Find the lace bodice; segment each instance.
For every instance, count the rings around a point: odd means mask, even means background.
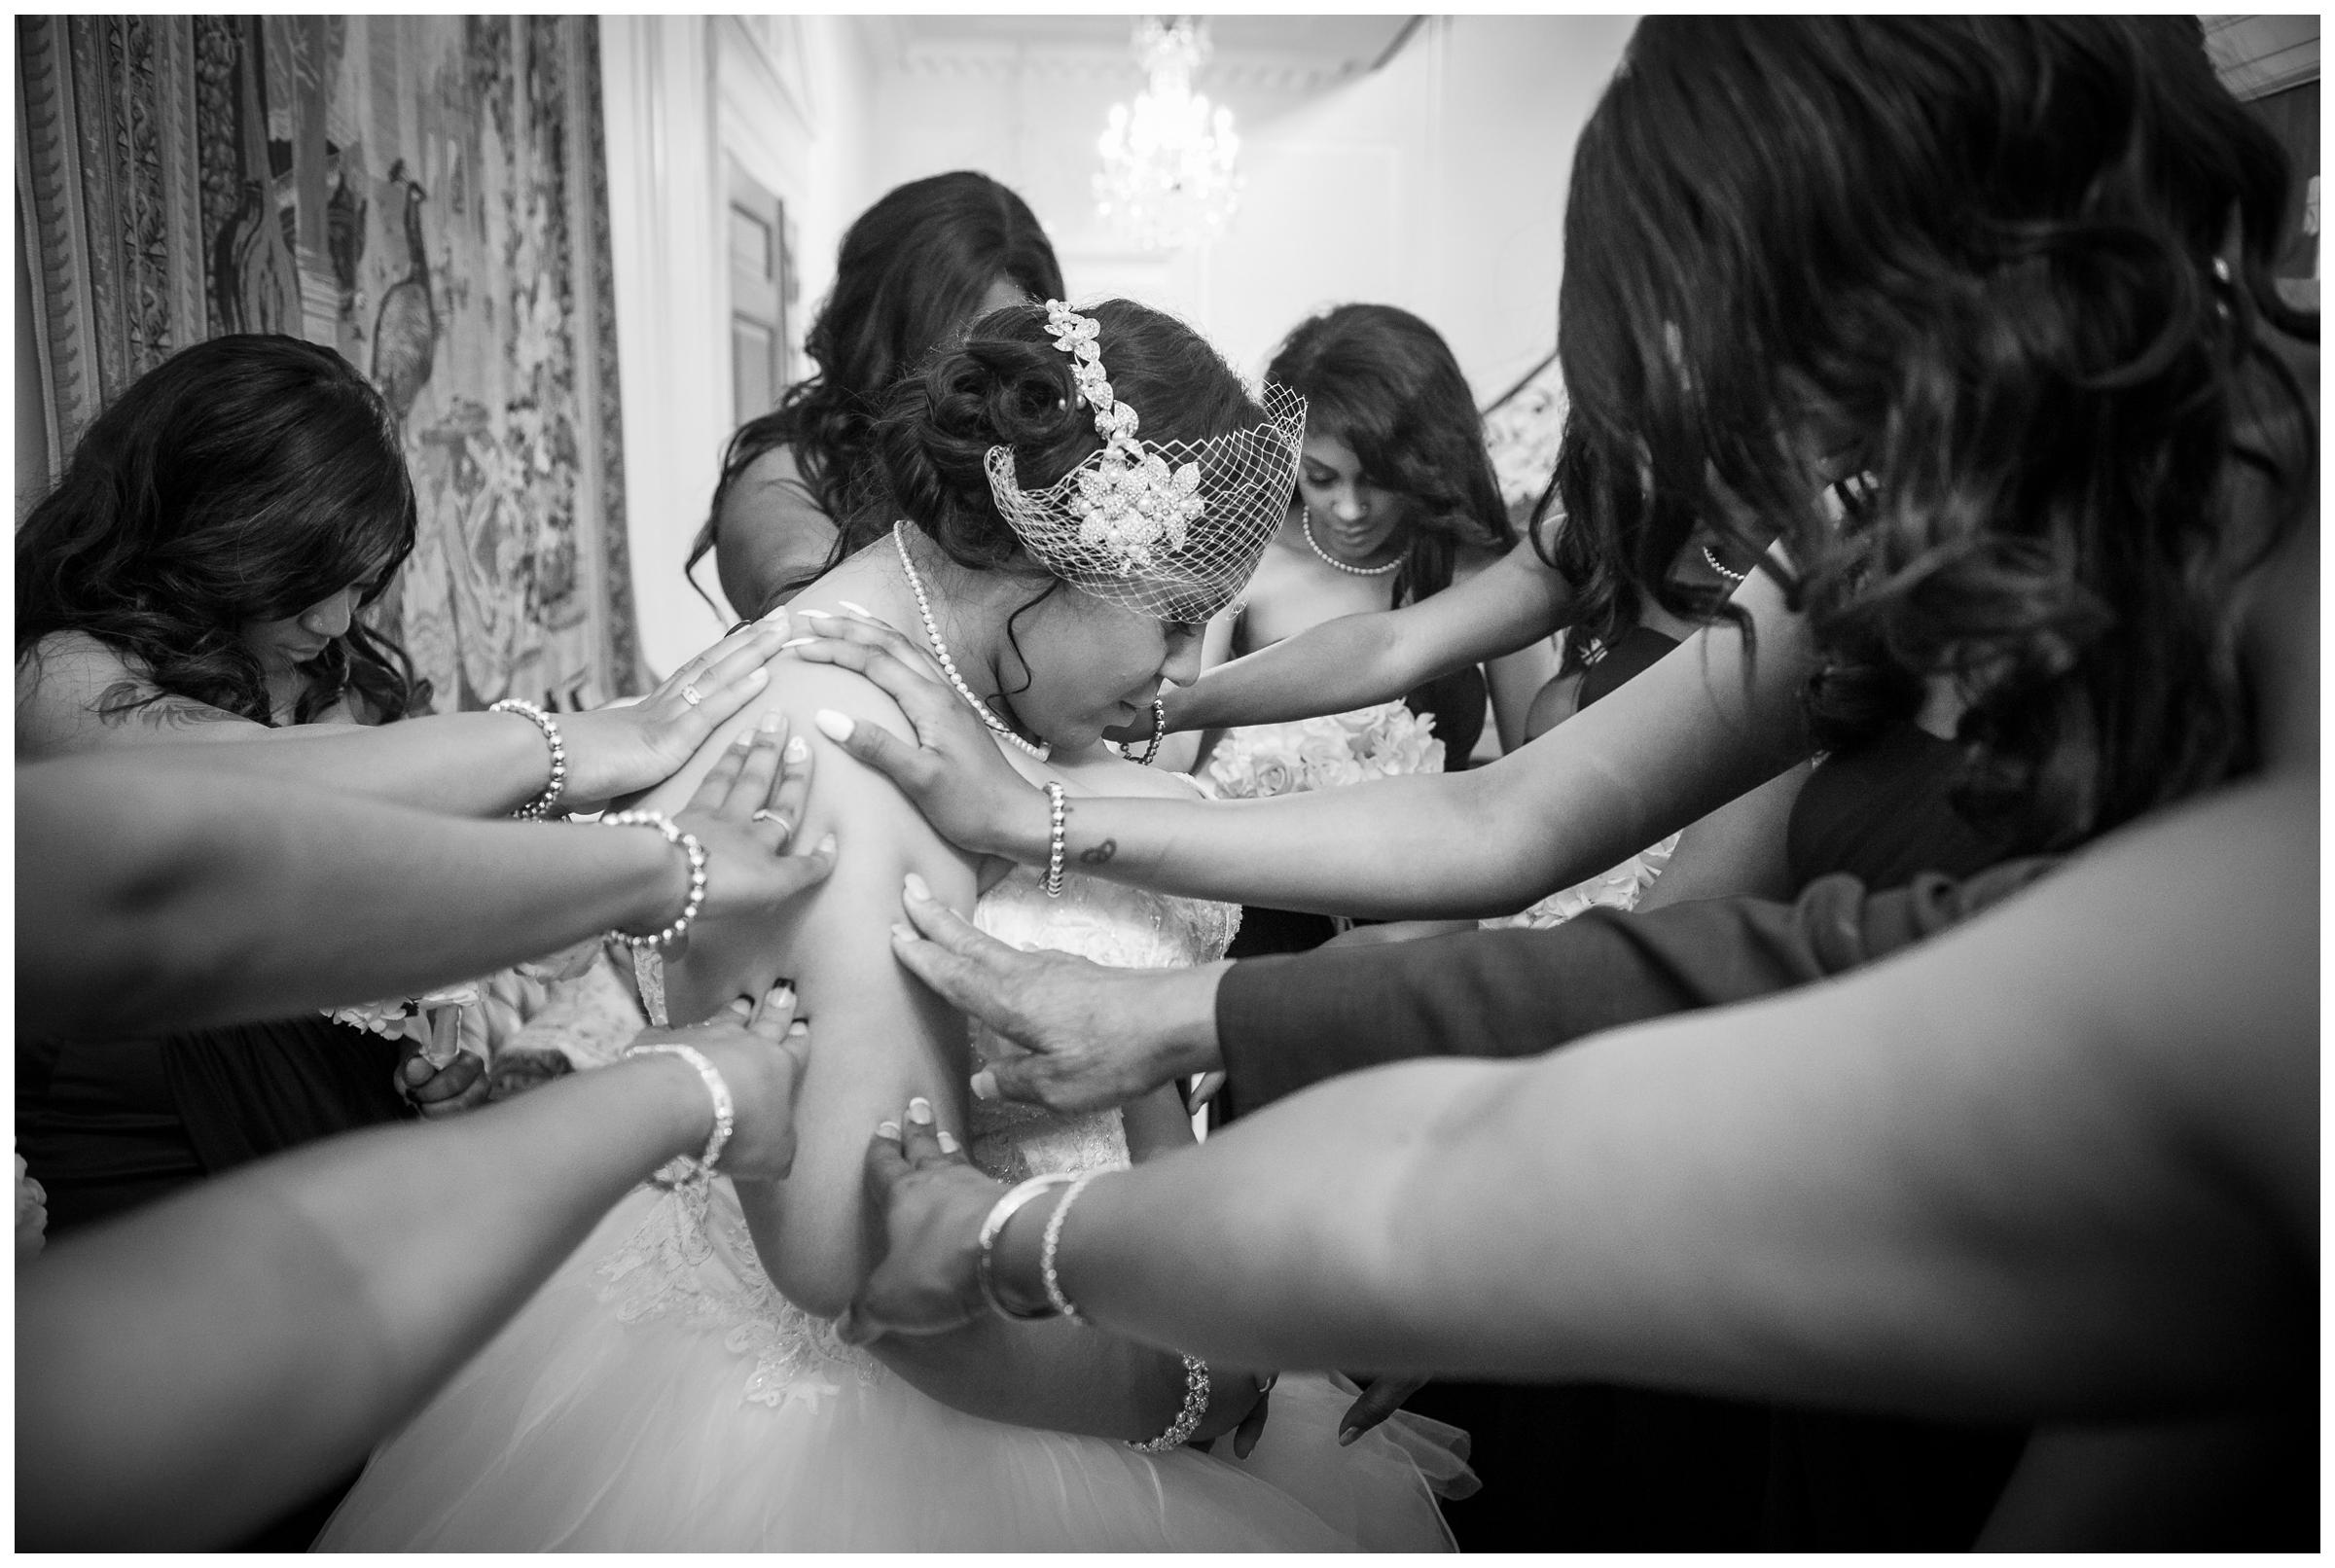
[[[987,933],[1024,951],[1049,946],[1116,967],[1154,968],[1194,966],[1220,958],[1239,927],[1239,907],[1164,895],[1092,878],[1066,874],[1060,898],[1047,898],[1038,872],[1019,867],[978,902],[974,923]],[[1121,1117],[1117,1109],[1070,1117],[1008,1102],[975,1102],[971,1109],[972,1159],[1000,1179],[1019,1181],[1037,1174],[1113,1168],[1129,1162]],[[976,1021],[969,1023],[972,1057],[982,1065],[1023,1052],[1019,1047]]]
[[[769,1405],[820,1398],[844,1372],[865,1379],[888,1375],[872,1358],[833,1337],[831,1321],[810,1316],[779,1295],[764,1273],[730,1183],[717,1179],[708,1197],[698,1202],[662,1191],[627,1241],[598,1265],[602,1296],[628,1323],[678,1313],[724,1333],[725,1345],[750,1363],[743,1397]],[[973,920],[980,929],[1020,948],[1057,948],[1114,967],[1186,967],[1221,957],[1239,927],[1239,907],[1173,897],[1068,873],[1060,898],[1047,898],[1037,873],[1020,867],[979,899]],[[977,1102],[971,1110],[972,1158],[991,1175],[1012,1181],[1054,1171],[1115,1168],[1129,1161],[1119,1111],[1063,1116],[1033,1107]],[[969,1025],[972,1055],[986,1064],[1021,1049],[975,1022]]]

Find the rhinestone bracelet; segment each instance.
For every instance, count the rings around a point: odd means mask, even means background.
[[[563,794],[567,775],[566,756],[562,735],[556,722],[543,708],[522,698],[505,698],[490,705],[488,712],[509,712],[526,718],[540,730],[550,749],[550,770],[547,784],[539,796],[515,810],[512,815],[520,819],[540,821],[546,819]]]
[[[1197,1431],[1208,1406],[1210,1395],[1209,1370],[1205,1362],[1188,1353],[1182,1356],[1186,1373],[1185,1398],[1175,1419],[1160,1437],[1142,1442],[1131,1442],[1127,1445],[1140,1453],[1163,1454],[1186,1444]]]
[[[656,811],[629,810],[605,814],[599,820],[602,826],[637,826],[654,828],[671,844],[683,850],[689,862],[689,887],[682,909],[670,924],[651,935],[638,936],[619,930],[610,934],[629,943],[635,952],[668,947],[680,939],[700,911],[706,890],[707,852],[697,837],[680,829],[665,815]]]
[[[1063,1222],[1072,1205],[1098,1172],[1090,1171],[1075,1178],[1049,1216],[1043,1234],[1040,1261],[1041,1278],[1049,1301],[1057,1314],[1073,1319],[1082,1316],[1060,1287],[1057,1265],[1057,1258]]]
[[[680,1057],[696,1070],[707,1089],[712,1102],[714,1123],[701,1157],[677,1157],[658,1172],[659,1179],[677,1189],[709,1184],[714,1168],[735,1129],[735,1104],[730,1088],[715,1066],[695,1047],[680,1043],[659,1042],[630,1045],[623,1053],[624,1060],[651,1054],[670,1054]]]
[[[1043,883],[1046,896],[1058,898],[1061,895],[1066,844],[1066,824],[1067,808],[1064,788],[1060,782],[1049,780],[1043,787],[1049,801],[1050,818],[1049,860]]]

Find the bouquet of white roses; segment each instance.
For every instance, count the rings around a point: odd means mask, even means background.
[[[1218,799],[1259,799],[1354,784],[1377,778],[1441,770],[1445,744],[1433,736],[1433,719],[1414,714],[1401,700],[1343,714],[1235,730],[1221,738],[1208,763],[1206,784]]]

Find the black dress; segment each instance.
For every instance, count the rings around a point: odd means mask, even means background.
[[[162,1035],[95,1041],[53,1039],[25,1042],[18,1050],[18,1150],[46,1194],[50,1234],[56,1237],[148,1203],[245,1162],[331,1135],[400,1120],[413,1114],[392,1084],[401,1048],[379,1035],[313,1015],[292,1019]],[[296,1551],[306,1548],[356,1477],[353,1472],[238,1544],[237,1550]]]

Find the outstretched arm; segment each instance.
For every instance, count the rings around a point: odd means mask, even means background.
[[[156,748],[132,754],[43,764],[17,770],[18,900],[33,916],[15,925],[19,1024],[91,1036],[248,1020],[389,995],[413,994],[550,952],[611,929],[655,930],[677,912],[688,887],[686,863],[659,836],[645,831],[462,821],[214,766],[225,748]],[[826,873],[829,855],[777,856],[741,826],[691,819],[709,851],[707,917],[741,916],[774,908]]]
[[[17,1273],[18,1528],[26,1545],[47,1550],[219,1548],[349,1469],[507,1320],[621,1195],[669,1158],[702,1153],[712,1126],[711,1099],[698,1075],[674,1056],[658,1055],[572,1077],[460,1121],[358,1132],[250,1165],[57,1246]],[[736,1126],[722,1165],[736,1171],[783,1172],[792,1154],[792,1093],[808,1046],[783,1006],[769,1006],[751,1029],[733,1022],[680,1036],[713,1061],[734,1094]]]
[[[1523,1064],[1394,1066],[1331,1082],[1244,1121],[1197,1151],[1095,1183],[1064,1228],[1060,1265],[1065,1292],[1100,1323],[1154,1341],[1287,1366],[1357,1365],[1639,1383],[1960,1417],[2168,1413],[2237,1402],[2272,1385],[2312,1343],[2317,1233],[2316,774],[2242,786],[2121,835],[1982,918],[1857,977],[1774,1001],[1610,1034]],[[860,1327],[952,1320],[979,1308],[964,1259],[989,1186],[927,1158],[892,1185],[894,1246],[853,1317]],[[1016,1300],[1035,1287],[1030,1256],[1052,1205],[1041,1199],[1008,1226],[999,1256]]]
[[[468,712],[422,717],[376,727],[333,723],[271,729],[179,695],[162,693],[96,639],[78,636],[51,638],[18,669],[17,736],[21,761],[149,750],[159,745],[200,756],[207,766],[459,815],[502,815],[537,797],[546,787],[551,760],[545,736],[529,719],[515,713]],[[789,634],[783,617],[741,629],[693,659],[638,702],[556,715],[566,751],[567,781],[558,809],[595,809],[613,797],[645,789],[667,776],[762,686],[764,662]],[[119,701],[154,698],[124,709]]]
[[[1733,624],[1708,626],[1614,695],[1514,754],[1465,773],[1396,778],[1273,800],[1210,802],[1120,799],[1076,802],[1068,819],[1068,854],[1092,873],[1183,895],[1386,918],[1499,915],[1604,870],[1775,775],[1809,752],[1799,694],[1817,658],[1812,637],[1772,581],[1759,572],[1735,596],[1756,628],[1756,659]],[[898,700],[916,725],[917,748],[874,729],[844,736],[844,748],[891,776],[950,839],[975,851],[1040,865],[1049,850],[1045,800],[999,764],[982,731],[899,635],[865,622],[829,622],[799,656],[862,670]]]
[[[1540,559],[1527,540],[1491,566],[1442,592],[1398,609],[1335,618],[1246,657],[1211,669],[1190,688],[1167,695],[1168,726],[1173,731],[1216,729],[1300,719],[1350,710],[1400,697],[1425,681],[1527,648],[1570,622],[1572,586]]]

